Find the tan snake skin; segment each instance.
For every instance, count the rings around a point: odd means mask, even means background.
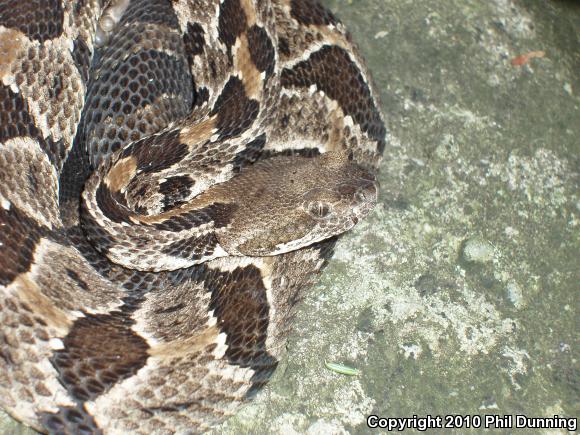
[[[98,0],[0,0],[0,340],[0,405],[15,418],[40,431],[50,433],[164,434],[201,432],[224,420],[266,383],[282,355],[296,305],[331,256],[336,238],[370,212],[378,194],[374,176],[385,146],[385,130],[366,67],[342,23],[313,0],[117,0],[103,4]]]

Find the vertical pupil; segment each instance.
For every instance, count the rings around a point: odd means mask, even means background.
[[[318,217],[325,217],[329,212],[330,211],[328,205],[324,203],[320,202],[316,202],[310,205],[310,210],[312,214]]]

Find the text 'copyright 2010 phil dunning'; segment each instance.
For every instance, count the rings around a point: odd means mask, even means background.
[[[495,414],[477,415],[435,415],[404,417],[382,417],[375,415],[367,416],[367,426],[371,428],[379,428],[391,431],[401,431],[409,429],[424,431],[431,429],[468,429],[473,428],[496,429],[563,429],[574,432],[577,428],[577,419],[572,417],[564,417],[556,415],[549,417],[531,417],[524,415],[499,415]]]

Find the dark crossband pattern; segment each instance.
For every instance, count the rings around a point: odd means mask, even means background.
[[[220,7],[218,30],[220,40],[224,42],[227,47],[229,52],[231,53],[231,48],[236,41],[236,38],[240,36],[246,29],[247,25],[247,19],[241,8],[241,0],[224,0]]]
[[[64,149],[60,140],[56,142],[49,138],[43,138],[35,124],[33,119],[29,111],[27,102],[23,99],[21,95],[15,93],[8,87],[0,85],[0,142],[19,137],[31,137],[37,139],[42,149],[47,155],[53,164],[58,165],[64,160]]]
[[[12,232],[0,231],[0,285],[7,286],[17,277],[21,274],[29,271],[34,259],[33,254],[35,248],[41,237],[46,234],[46,230],[37,224],[37,222],[15,207],[10,207],[7,210],[0,206],[0,222],[3,226],[12,228]]]
[[[21,95],[14,93],[8,86],[0,86],[0,118],[1,122],[0,129],[0,140],[5,141],[17,137],[26,136],[35,137],[38,135],[38,131],[28,110],[27,104],[24,100]]]
[[[211,293],[210,307],[214,312],[219,328],[227,335],[226,342],[227,348],[225,356],[230,363],[242,367],[250,367],[254,372],[252,382],[263,384],[277,365],[277,361],[269,354],[266,346],[269,318],[269,305],[261,273],[259,269],[253,266],[243,268],[237,268],[231,272],[225,273],[218,272],[206,278],[206,287]]]
[[[184,175],[175,176],[169,177],[159,185],[159,192],[164,196],[163,203],[163,207],[162,211],[167,211],[185,203],[185,199],[191,194],[191,190],[195,183],[195,181],[190,176]]]
[[[114,312],[110,314],[94,316],[88,315],[76,321],[72,326],[69,333],[63,340],[64,348],[56,352],[52,360],[53,365],[59,373],[59,380],[73,398],[80,402],[92,400],[105,392],[113,385],[133,375],[146,364],[148,356],[147,351],[149,347],[142,337],[136,334],[131,328],[133,322],[122,312]]]
[[[12,0],[2,1],[0,8],[0,25],[9,28],[18,29],[28,38],[42,43],[58,37],[62,34],[64,22],[64,12],[62,3],[58,0],[34,0],[28,1]]]
[[[318,3],[310,0],[290,0],[291,10],[291,16],[301,24],[308,26],[309,25],[325,25],[336,24],[337,21],[331,12]]]
[[[120,155],[119,160],[127,157],[134,157],[136,160],[137,170],[144,172],[158,172],[168,168],[180,161],[187,155],[189,150],[187,145],[180,140],[179,131],[174,130],[163,134],[159,137],[151,137],[143,139],[124,149]],[[158,144],[160,139],[163,146]]]
[[[252,125],[259,113],[259,103],[256,101],[247,97],[243,83],[238,77],[231,77],[226,84],[215,105],[213,110],[209,115],[218,115],[217,128],[220,134],[220,139],[225,139],[239,135]]]
[[[375,174],[387,135],[364,63],[340,21],[315,0],[45,0],[0,0],[0,191],[0,405],[18,419],[40,431],[60,434],[155,433],[200,433],[223,421],[267,382],[282,356],[296,306],[328,261],[339,235],[367,215],[376,200]],[[102,47],[94,46],[95,29],[104,34]]]
[[[281,78],[283,86],[309,87],[315,85],[332,99],[338,102],[346,115],[350,115],[368,136],[378,142],[378,151],[382,153],[385,146],[385,128],[378,110],[371,95],[368,84],[361,72],[353,62],[345,49],[335,46],[325,46],[319,50],[313,53],[308,60],[299,63],[292,68],[282,71]]]
[[[254,25],[248,30],[247,34],[251,57],[258,70],[266,72],[266,77],[269,77],[273,73],[275,65],[275,52],[270,38],[264,28]]]

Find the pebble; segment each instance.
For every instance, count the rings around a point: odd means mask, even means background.
[[[465,260],[469,262],[476,263],[487,263],[493,261],[494,250],[493,246],[488,242],[482,239],[478,238],[473,238],[467,240],[464,245],[462,255]]]

